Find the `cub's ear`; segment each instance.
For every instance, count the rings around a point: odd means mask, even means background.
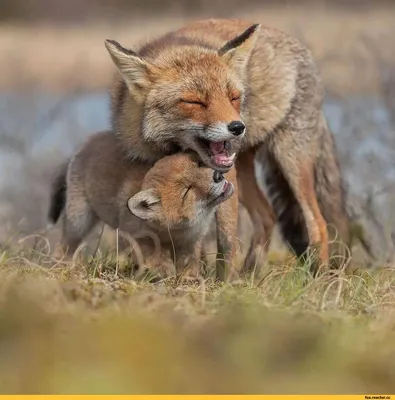
[[[250,57],[252,51],[256,43],[259,33],[261,25],[259,24],[254,24],[244,31],[243,33],[229,41],[222,47],[218,50],[218,54],[233,68],[237,70],[240,73],[244,72]]]
[[[137,100],[143,98],[151,83],[152,66],[133,51],[125,48],[115,41],[107,39],[105,45],[115,65],[122,76],[131,94],[135,96]]]
[[[128,200],[127,205],[130,211],[136,216],[144,220],[154,220],[158,212],[157,206],[160,204],[160,199],[156,192],[152,189],[147,189],[139,192],[133,196]]]

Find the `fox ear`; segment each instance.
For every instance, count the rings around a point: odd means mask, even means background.
[[[128,200],[127,205],[130,211],[136,216],[144,220],[153,220],[157,214],[157,207],[160,203],[160,199],[156,192],[152,189],[147,189],[139,192],[133,196]]]
[[[150,64],[144,60],[137,54],[131,50],[125,48],[115,41],[107,39],[105,45],[115,65],[125,81],[131,94],[135,95],[139,98],[143,97],[144,93],[150,85]]]
[[[252,51],[254,47],[258,37],[261,25],[259,24],[254,24],[244,31],[243,33],[229,41],[222,47],[218,51],[219,56],[223,57],[228,64],[233,68],[235,68],[238,72],[242,72],[246,67],[250,57]]]

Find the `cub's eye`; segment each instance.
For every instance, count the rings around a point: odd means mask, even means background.
[[[239,101],[240,100],[240,96],[236,96],[234,97],[233,97],[231,101],[234,102]]]
[[[207,107],[206,104],[200,101],[196,100],[191,100],[181,99],[180,102],[185,104],[194,105],[195,105],[205,108]]]
[[[191,188],[192,190],[192,186],[189,186],[185,191],[182,197],[182,199],[183,201]]]

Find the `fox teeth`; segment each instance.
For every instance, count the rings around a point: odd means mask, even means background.
[[[229,155],[229,159],[232,161],[233,161],[236,155],[235,151],[230,157]]]

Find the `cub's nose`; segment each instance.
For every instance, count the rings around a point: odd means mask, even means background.
[[[218,171],[214,171],[213,178],[213,179],[215,183],[219,183],[224,180],[224,177],[222,173]]]
[[[239,121],[233,121],[228,124],[228,129],[233,135],[238,136],[244,133],[245,129],[245,126],[243,122]]]

